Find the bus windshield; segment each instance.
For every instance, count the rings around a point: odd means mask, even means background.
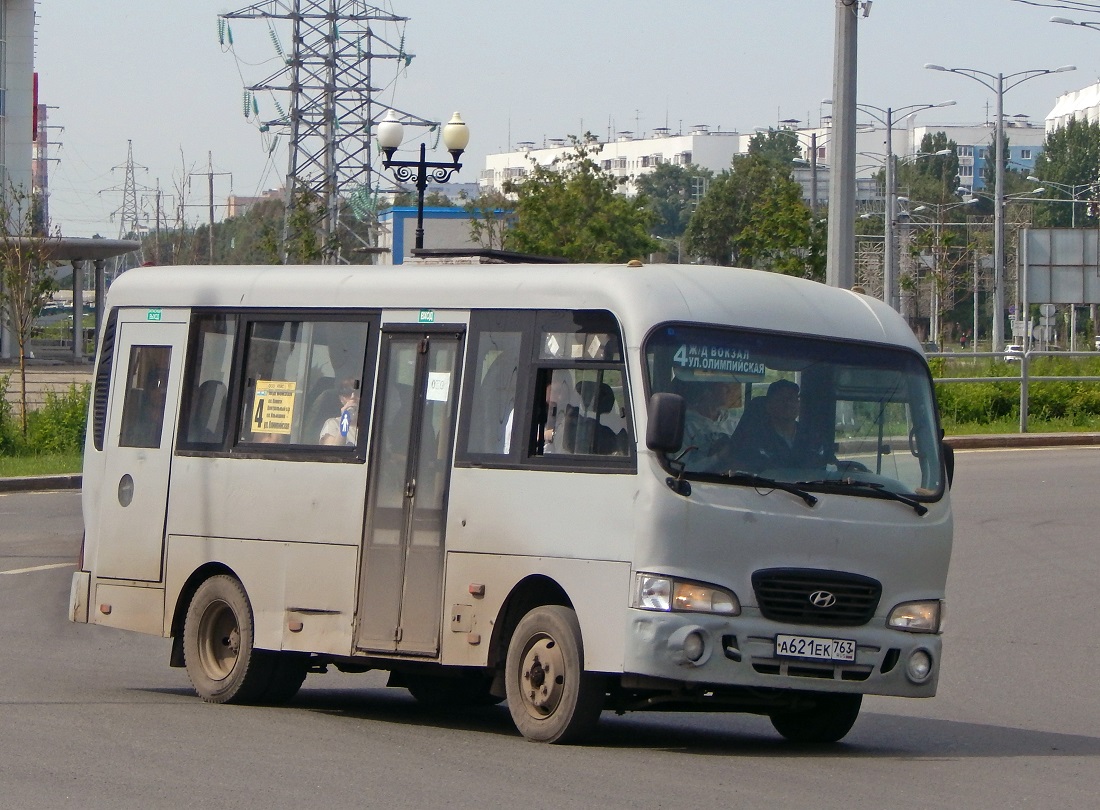
[[[943,491],[943,466],[931,379],[917,353],[880,345],[714,327],[664,325],[651,333],[646,345],[649,392],[670,392],[684,397],[686,415],[683,441],[678,451],[667,455],[668,462],[688,477],[758,486],[763,479],[810,489],[835,490],[871,497],[889,494],[924,500],[939,498]]]

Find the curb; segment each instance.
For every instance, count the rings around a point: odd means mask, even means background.
[[[995,434],[946,437],[945,443],[955,449],[1030,448],[1077,446],[1100,446],[1100,433],[1023,433],[1021,434]]]
[[[21,477],[0,478],[0,493],[64,490],[80,490],[82,483],[82,476],[78,474],[56,475]]]

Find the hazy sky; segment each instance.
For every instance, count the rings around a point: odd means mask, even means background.
[[[475,182],[488,153],[505,150],[511,144],[582,133],[688,127],[700,123],[746,133],[791,117],[815,125],[831,92],[835,0],[559,0],[550,4],[509,0],[393,0],[374,4],[410,19],[403,27],[406,50],[417,56],[399,75],[383,62],[377,82],[395,106],[443,122],[459,109],[472,132],[459,181]],[[217,14],[250,6],[250,0],[41,0],[36,53],[41,102],[50,105],[51,153],[51,218],[69,236],[117,236],[123,172],[128,140],[132,140],[138,184],[174,196],[183,189],[192,219],[205,217],[207,178],[187,175],[207,171],[208,153],[212,154],[218,205],[230,194],[251,195],[280,185],[286,168],[285,148],[269,159],[257,128],[242,115],[242,88],[275,72],[279,67],[265,22],[237,20],[231,26],[238,58],[219,46]],[[1005,0],[874,0],[870,15],[859,22],[859,102],[886,108],[955,99],[957,106],[921,114],[919,123],[979,123],[992,118],[993,93],[971,79],[922,69],[925,62],[1004,73],[1076,63],[1077,72],[1033,79],[1005,94],[1005,112],[1043,120],[1058,94],[1099,81],[1100,32],[1047,22],[1051,15],[1070,13]],[[272,101],[261,96],[261,115],[276,116]]]

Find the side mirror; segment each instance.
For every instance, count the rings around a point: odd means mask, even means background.
[[[677,394],[663,392],[653,394],[650,398],[648,406],[648,420],[646,438],[646,444],[649,449],[659,452],[672,453],[679,449],[683,441],[686,407],[685,399]]]

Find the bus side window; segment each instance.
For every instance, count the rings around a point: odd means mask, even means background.
[[[171,348],[167,346],[132,346],[130,355],[119,442],[119,446],[129,447],[156,448],[160,447],[165,407],[166,391],[171,353]]]
[[[468,453],[507,455],[513,447],[512,436],[514,432],[517,380],[522,333],[517,331],[483,331],[478,337],[473,374],[473,387],[472,406],[470,410],[467,449]]]
[[[249,324],[245,347],[244,390],[241,405],[239,441],[244,443],[317,446],[328,443],[321,438],[328,433],[339,438],[335,444],[346,447],[359,445],[360,424],[366,424],[364,415],[369,398],[364,390],[364,363],[369,323],[360,320],[322,321],[256,321]],[[349,394],[342,399],[341,394],[346,388]]]
[[[629,455],[628,434],[622,371],[608,369],[557,368],[540,370],[537,380],[535,416],[535,454],[563,454],[608,456]]]
[[[192,379],[188,400],[186,439],[187,444],[215,445],[220,446],[224,440],[226,426],[225,413],[232,366],[234,339],[236,331],[236,317],[232,315],[208,315],[197,318],[195,326],[196,334],[191,365],[196,370]]]

